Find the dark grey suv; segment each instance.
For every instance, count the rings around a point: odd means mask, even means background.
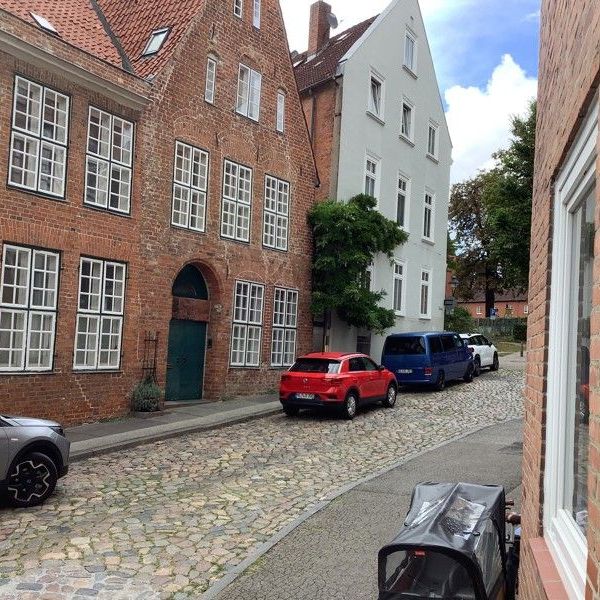
[[[54,490],[57,480],[68,472],[68,467],[70,443],[65,436],[62,427],[56,422],[26,417],[0,416],[0,491],[10,504],[17,507],[26,507],[40,504],[50,496]]]

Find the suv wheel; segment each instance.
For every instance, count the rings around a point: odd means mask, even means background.
[[[481,371],[481,361],[479,356],[474,357],[474,366],[473,375],[474,377],[478,377],[480,375]]]
[[[391,408],[395,405],[397,398],[397,392],[396,387],[392,384],[390,384],[387,390],[386,397],[383,402],[383,406],[387,408]]]
[[[493,362],[491,366],[490,367],[490,371],[497,371],[499,368],[499,361],[498,354],[496,353],[494,353]]]
[[[46,455],[39,452],[30,452],[18,458],[10,468],[7,484],[8,500],[13,507],[27,507],[41,504],[51,495],[55,488],[58,477],[55,463]]]
[[[465,382],[469,383],[473,381],[474,373],[474,366],[471,364],[469,364],[466,371],[464,376],[463,379]]]
[[[349,392],[344,402],[343,409],[343,415],[345,419],[350,420],[354,419],[356,415],[358,404],[358,400],[356,392]]]

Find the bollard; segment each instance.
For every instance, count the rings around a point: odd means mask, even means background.
[[[521,357],[523,357],[524,353],[524,345],[523,341],[521,341],[520,354]]]

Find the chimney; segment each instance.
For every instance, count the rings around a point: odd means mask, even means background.
[[[326,43],[329,39],[330,33],[330,27],[329,16],[331,13],[331,6],[322,0],[319,0],[311,5],[310,16],[309,36],[308,55],[316,54]]]

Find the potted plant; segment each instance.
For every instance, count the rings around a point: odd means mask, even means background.
[[[134,412],[149,413],[159,411],[162,397],[162,390],[152,378],[148,377],[138,384],[133,391],[132,397],[133,409]]]

